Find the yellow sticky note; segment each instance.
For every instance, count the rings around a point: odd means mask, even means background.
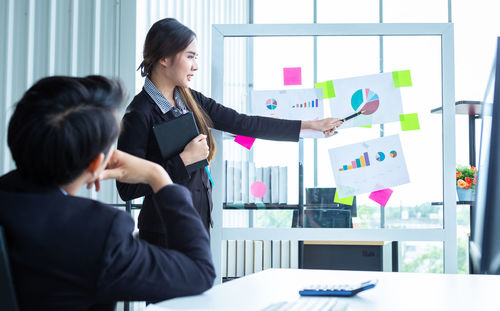
[[[332,79],[327,81],[315,83],[315,88],[323,88],[323,99],[331,98],[336,97]]]
[[[392,73],[394,86],[395,88],[406,87],[411,87],[412,85],[410,70],[404,70],[402,71],[393,71]]]
[[[352,205],[354,197],[353,196],[340,199],[338,195],[338,191],[335,191],[334,203],[337,203],[347,205]]]

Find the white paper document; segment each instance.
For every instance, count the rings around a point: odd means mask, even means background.
[[[340,198],[366,193],[404,184],[409,183],[410,180],[399,137],[399,135],[393,135],[363,142],[330,149],[329,154],[334,177],[337,185],[337,190]]]
[[[402,108],[402,101],[400,88],[394,87],[393,77],[392,72],[349,78],[333,80],[333,84],[335,91],[335,97],[330,98],[331,116],[342,119],[362,110],[366,107],[370,107],[373,109],[368,109],[371,114],[365,115],[362,114],[344,122],[340,129],[399,121],[399,115],[403,113]]]
[[[277,118],[283,119],[302,120],[307,121],[309,120],[324,119],[323,92],[321,88],[311,88],[309,89],[280,90],[252,91],[252,97],[251,113],[254,115]]]

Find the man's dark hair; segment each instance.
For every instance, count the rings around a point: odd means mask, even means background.
[[[50,186],[67,184],[75,180],[101,152],[107,154],[119,133],[118,111],[122,104],[124,97],[123,89],[118,81],[108,79],[101,76],[90,76],[83,78],[55,76],[42,79],[33,85],[23,96],[17,104],[9,123],[8,132],[8,144],[13,158],[20,173],[26,178],[36,184]]]

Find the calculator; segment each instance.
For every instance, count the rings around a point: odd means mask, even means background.
[[[343,297],[353,296],[362,291],[370,289],[376,286],[378,280],[370,280],[357,284],[344,284],[322,285],[313,285],[307,286],[299,291],[300,296],[345,296]]]

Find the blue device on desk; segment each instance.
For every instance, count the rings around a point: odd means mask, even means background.
[[[347,284],[325,285],[312,285],[305,288],[299,291],[300,296],[353,296],[362,291],[370,289],[376,286],[378,280],[371,280],[358,284]]]

